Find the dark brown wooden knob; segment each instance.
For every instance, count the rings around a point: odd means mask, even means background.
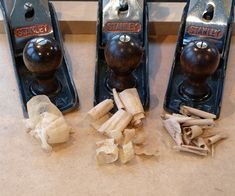
[[[34,75],[35,79],[32,84],[31,89],[34,94],[45,94],[49,95],[50,94],[56,93],[60,90],[60,85],[58,81],[54,76],[56,71],[59,67],[62,61],[62,53],[60,47],[55,40],[50,38],[39,37],[31,40],[27,43],[24,49],[23,54],[23,58],[25,65],[30,72]]]
[[[220,59],[220,55],[218,50],[216,46],[212,43],[208,41],[200,40],[196,40],[198,41],[193,41],[188,44],[183,50],[180,57],[180,61],[182,66],[182,70],[185,74],[187,78],[182,85],[182,92],[186,95],[193,99],[202,99],[209,96],[210,92],[210,89],[206,82],[207,78],[213,74],[216,70],[219,64]]]
[[[127,88],[130,88],[135,86],[135,80],[132,74],[133,70],[135,70],[138,66],[142,58],[143,53],[143,49],[140,42],[135,38],[129,35],[123,34],[121,35],[117,35],[112,38],[107,44],[104,52],[106,61],[108,65],[112,70],[112,72],[110,77],[109,84],[112,88],[116,88],[119,92]]]

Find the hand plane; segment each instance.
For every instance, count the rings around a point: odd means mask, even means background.
[[[61,111],[66,112],[70,111],[78,106],[78,95],[72,78],[70,69],[64,51],[63,43],[56,14],[52,3],[47,0],[1,0],[1,7],[4,17],[5,27],[9,42],[15,72],[22,100],[24,115],[27,115],[26,110],[26,102],[33,96],[43,94],[47,95],[51,100]]]
[[[148,12],[146,0],[101,0],[98,4],[97,35],[97,52],[96,56],[97,58],[95,76],[94,95],[95,93],[94,102],[95,105],[104,100],[109,98],[113,98],[112,89],[114,88],[119,92],[128,88],[137,88],[142,104],[146,110],[149,106],[149,94],[148,71]]]
[[[164,107],[166,111],[173,112],[179,112],[181,106],[185,105],[203,110],[215,114],[218,118],[220,113],[225,76],[233,26],[234,10],[234,0],[189,0],[184,9],[179,30],[175,53],[167,90],[165,97]]]

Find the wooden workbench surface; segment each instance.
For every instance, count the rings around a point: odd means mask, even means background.
[[[199,196],[235,195],[235,85],[235,68],[234,64],[235,58],[235,37],[232,41],[227,73],[221,117],[217,122],[216,130],[225,131],[230,137],[216,146],[215,157],[200,157],[174,152],[172,150],[173,143],[170,137],[163,128],[160,119],[165,91],[167,84],[175,46],[176,36],[156,37],[150,39],[150,80],[151,102],[145,125],[145,130],[148,134],[149,144],[159,149],[160,154],[158,158],[137,158],[127,165],[113,164],[102,166],[97,165],[95,159],[95,142],[103,138],[90,128],[84,118],[88,110],[92,107],[93,99],[93,88],[95,61],[95,35],[65,35],[65,45],[73,71],[73,75],[80,99],[80,109],[66,115],[66,119],[76,132],[72,137],[69,143],[55,147],[54,152],[50,155],[42,151],[39,144],[27,134],[22,121],[23,117],[17,85],[12,65],[8,43],[5,35],[1,34],[0,39],[0,165],[0,196],[7,196],[105,196],[109,195],[116,196],[173,196],[192,195]]]

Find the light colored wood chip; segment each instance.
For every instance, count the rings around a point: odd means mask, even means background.
[[[132,142],[130,142],[122,146],[122,149],[120,151],[120,159],[123,164],[124,164],[130,161],[134,158],[135,155],[133,146]]]
[[[174,146],[173,149],[184,152],[187,152],[202,156],[207,156],[207,153],[203,152],[200,152],[196,150],[194,150],[180,146]]]
[[[188,120],[181,125],[184,126],[195,126],[193,125],[204,126],[212,127],[216,124],[215,123],[213,119],[191,119],[193,120]]]
[[[106,114],[102,117],[96,120],[97,121],[93,121],[89,124],[96,130],[98,130],[104,122],[105,122],[112,116],[110,115],[112,114],[108,113]]]
[[[127,144],[128,143],[134,139],[136,133],[135,129],[124,129],[123,135],[124,133],[124,139],[123,144]]]
[[[133,124],[134,129],[135,128],[138,128],[143,126],[143,122],[140,120],[136,120]]]
[[[108,120],[103,124],[102,125],[98,130],[100,133],[104,133],[109,131],[112,130],[118,130],[122,132],[129,124],[130,123],[132,119],[132,115],[129,113],[121,109],[122,110],[119,110]]]
[[[191,139],[189,137],[186,133],[183,133],[182,137],[183,139],[184,144],[190,145],[189,144],[191,143]]]
[[[177,122],[181,124],[189,120],[191,120],[194,118],[186,116],[178,114],[172,113],[174,114],[170,114],[164,113],[166,114],[162,114],[161,116],[163,120],[166,119],[164,120],[172,118],[176,120]]]
[[[145,118],[145,114],[144,113],[140,113],[135,115],[134,114],[132,121],[131,120],[131,125],[135,127],[139,127],[143,125],[142,120],[143,119]]]
[[[123,136],[121,131],[119,130],[113,129],[115,130],[112,130],[105,132],[105,136],[106,134],[109,138],[113,138],[117,144],[121,144],[122,140],[123,140]]]
[[[88,110],[88,115],[92,120],[96,120],[99,119],[109,112],[114,106],[113,101],[112,99],[107,99],[103,101],[94,107],[89,111]]]
[[[28,115],[30,120],[34,126],[35,128],[37,123],[38,124],[40,119],[41,119],[40,115],[46,112],[57,116],[59,117],[63,116],[61,112],[50,100],[47,96],[43,95],[39,95],[32,97],[27,103],[27,107]]]
[[[120,93],[119,92],[119,96],[122,102],[123,103],[126,110],[128,112],[134,116],[138,114],[143,113],[144,115],[144,110],[142,104],[140,100],[139,95],[136,88],[130,88],[125,90]]]
[[[212,130],[207,130],[209,129],[205,130],[201,136],[202,138],[206,138],[211,137],[219,133],[219,132]]]
[[[206,112],[198,109],[187,106],[181,106],[180,111],[181,114],[186,115],[193,115],[206,119],[215,119],[216,117],[217,116],[211,113]]]
[[[200,148],[202,148],[206,150],[210,151],[206,143],[202,137],[198,137],[192,140],[192,142],[193,144]]]
[[[118,109],[124,109],[125,108],[124,105],[121,100],[118,93],[117,92],[115,88],[112,89],[112,90],[115,103]]]
[[[174,140],[177,145],[182,145],[183,143],[181,132],[181,128],[179,123],[174,119],[170,119],[172,118],[165,120],[163,120],[163,124],[166,129],[171,136]]]
[[[119,150],[116,144],[112,143],[112,141],[111,140],[107,141],[108,140],[99,142],[104,144],[97,149],[96,150],[96,159],[99,165],[100,164],[106,164],[115,162],[118,158]]]
[[[44,128],[47,135],[47,140],[48,144],[55,144],[67,142],[69,140],[71,129],[66,122],[63,116],[61,116],[49,124],[45,127]]]
[[[146,136],[144,131],[136,131],[135,137],[134,137],[132,141],[134,143],[132,144],[140,145],[144,143],[146,139]]]
[[[183,128],[183,130],[185,130],[187,136],[188,134],[188,136],[191,140],[199,136],[203,133],[203,131],[201,127],[197,125],[192,126]]]
[[[207,143],[208,141],[208,145],[210,145],[214,144],[219,141],[223,139],[226,139],[227,137],[227,135],[225,134],[219,133],[221,134],[217,134],[209,138],[208,137]]]
[[[190,149],[204,152],[208,152],[208,149],[203,148],[195,146],[189,145],[182,145],[182,147]]]

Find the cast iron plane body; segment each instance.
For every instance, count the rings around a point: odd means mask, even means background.
[[[127,8],[120,8],[118,3],[123,1],[104,0],[100,0],[98,4],[97,36],[97,52],[96,56],[97,60],[96,65],[95,77],[94,94],[95,94],[94,101],[94,105],[95,105],[104,100],[109,98],[113,98],[112,91],[112,86],[108,85],[109,76],[113,73],[110,67],[107,63],[105,56],[105,47],[109,41],[109,40],[118,35],[122,35],[129,40],[129,36],[135,38],[140,44],[143,49],[143,53],[142,57],[138,66],[132,73],[134,77],[135,81],[135,85],[133,87],[137,88],[142,104],[146,110],[149,106],[149,93],[148,70],[148,35],[147,37],[148,29],[148,13],[147,4],[145,0],[127,0]],[[129,57],[131,61],[134,55]],[[122,9],[126,11],[122,11]]]
[[[214,114],[219,117],[221,106],[224,83],[231,39],[233,26],[234,10],[234,0],[215,0],[211,1],[205,0],[190,0],[186,5],[184,9],[178,34],[178,40],[177,40],[175,53],[169,81],[167,91],[165,96],[164,109],[169,112],[178,113],[181,105],[185,105],[200,109]],[[182,85],[186,78],[183,68],[182,70],[181,54],[185,46],[190,43],[199,41],[200,39],[213,44],[218,49],[220,58],[218,66],[215,72],[207,78],[206,82],[210,90],[207,96],[196,99],[189,97],[182,92]],[[211,5],[212,9],[209,9]],[[202,73],[204,70],[202,67]]]
[[[23,51],[26,43],[34,38],[41,37],[55,40],[60,47],[62,52],[62,61],[54,76],[59,82],[59,92],[53,93],[48,95],[51,100],[62,112],[66,112],[70,111],[78,106],[78,95],[73,81],[71,75],[71,71],[64,52],[63,42],[59,27],[58,20],[53,5],[47,0],[1,0],[1,8],[3,13],[5,24],[5,28],[8,36],[14,67],[21,96],[22,99],[24,115],[27,115],[26,110],[26,103],[35,93],[31,89],[33,80],[35,76],[26,68],[23,58]]]

